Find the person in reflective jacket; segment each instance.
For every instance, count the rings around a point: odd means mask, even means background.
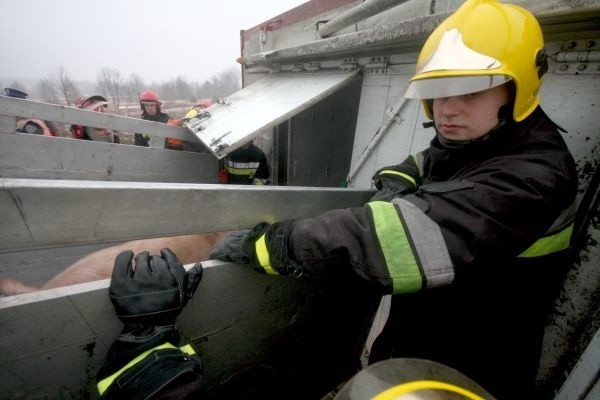
[[[253,265],[256,270],[273,275],[329,274],[349,268],[385,295],[393,294],[389,320],[373,346],[370,363],[391,357],[412,357],[428,359],[453,367],[475,380],[498,398],[533,398],[545,318],[559,286],[571,235],[577,183],[576,167],[556,124],[540,109],[539,91],[548,62],[540,25],[532,14],[520,7],[491,0],[468,0],[432,32],[422,49],[405,97],[420,100],[436,134],[429,147],[399,164],[381,168],[372,179],[380,192],[363,207],[328,211],[314,218],[263,222],[251,229],[232,233],[214,248],[211,257]]]
[[[265,153],[256,145],[252,142],[248,142],[230,153],[223,159],[223,168],[219,173],[218,179],[219,183],[223,183],[243,185],[266,185],[269,181],[270,172],[267,159]]]
[[[156,92],[149,90],[145,90],[140,95],[139,99],[142,119],[176,126],[180,125],[180,120],[172,118],[170,115],[161,110],[162,102]],[[165,148],[175,150],[183,150],[182,140],[175,138],[165,138]],[[134,140],[135,145],[148,147],[150,138],[149,136],[138,133],[135,133]]]

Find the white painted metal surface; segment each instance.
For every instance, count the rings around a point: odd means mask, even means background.
[[[202,125],[196,134],[199,139],[212,150],[217,157],[221,158],[238,147],[252,139],[270,126],[275,126],[359,78],[358,72],[348,73],[336,71],[326,71],[311,73],[282,73],[274,74],[258,81],[225,99],[223,103],[216,104],[208,109],[211,115]]]

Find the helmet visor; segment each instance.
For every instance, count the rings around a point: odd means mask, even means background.
[[[458,76],[434,78],[415,80],[410,83],[405,93],[405,98],[422,100],[448,97],[462,95],[479,92],[499,86],[511,80],[511,77],[504,75],[476,75],[474,76]]]

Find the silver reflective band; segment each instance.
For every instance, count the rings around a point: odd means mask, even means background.
[[[404,98],[425,100],[455,96],[478,92],[499,86],[511,80],[510,76],[502,75],[482,75],[478,76],[460,76],[433,78],[411,81],[405,93]]]
[[[433,53],[416,72],[419,74],[433,71],[448,70],[491,70],[499,68],[502,64],[494,58],[477,52],[466,46],[463,41],[461,32],[456,28],[445,31],[437,47]]]
[[[498,86],[512,78],[493,72],[503,66],[500,61],[487,55],[479,53],[465,45],[461,33],[456,27],[444,32],[434,52],[422,64],[416,72],[416,76],[412,79],[405,93],[405,98],[422,99],[429,99],[459,95],[477,92]],[[414,79],[420,75],[439,70],[441,76],[432,78]],[[469,71],[474,71],[478,76],[474,76]]]

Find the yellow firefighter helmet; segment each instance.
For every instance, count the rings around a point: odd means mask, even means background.
[[[435,29],[425,43],[418,58],[416,72],[410,82],[404,97],[422,99],[427,117],[432,118],[432,110],[426,100],[459,95],[476,92],[491,88],[512,80],[516,89],[513,113],[513,120],[518,121],[525,119],[539,104],[539,91],[543,75],[547,69],[547,55],[540,26],[535,17],[528,11],[521,7],[509,4],[500,4],[498,0],[467,0],[464,4]]]
[[[422,359],[401,358],[381,361],[368,366],[352,377],[335,396],[334,400],[472,400],[495,400],[492,396],[472,380],[456,370],[442,364]]]

